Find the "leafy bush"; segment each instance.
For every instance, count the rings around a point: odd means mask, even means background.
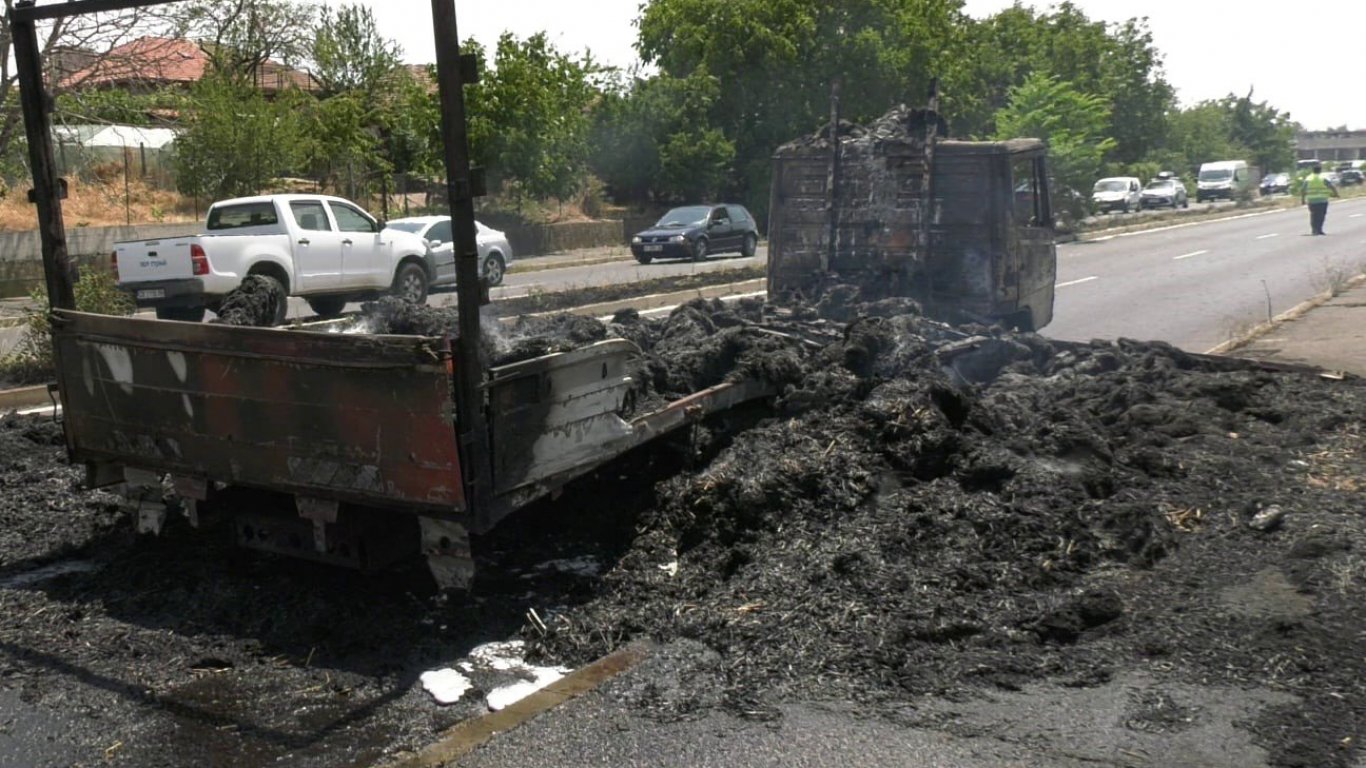
[[[35,306],[27,315],[25,332],[15,349],[0,360],[0,379],[15,384],[33,384],[50,380],[55,376],[52,347],[47,309],[48,302],[45,286],[39,285],[30,294]],[[136,308],[132,298],[119,289],[113,276],[106,271],[96,270],[83,275],[74,285],[76,309],[89,313],[129,316]]]

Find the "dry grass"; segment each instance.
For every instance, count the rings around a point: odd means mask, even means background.
[[[155,188],[140,180],[130,180],[126,207],[123,181],[121,175],[111,179],[106,173],[103,180],[85,181],[69,179],[68,197],[63,203],[63,217],[67,227],[93,227],[126,225],[184,221],[192,221],[196,218],[193,201],[172,190]],[[22,231],[37,229],[37,210],[27,199],[27,185],[13,187],[0,201],[0,231]],[[206,203],[201,202],[201,212]]]
[[[1366,491],[1366,480],[1359,472],[1362,435],[1358,426],[1342,431],[1333,439],[1326,442],[1326,448],[1304,456],[1310,468],[1305,481],[1312,487],[1347,493],[1356,493]]]

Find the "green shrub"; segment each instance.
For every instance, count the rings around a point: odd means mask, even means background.
[[[55,376],[47,306],[48,302],[45,286],[39,285],[29,294],[35,306],[27,314],[24,334],[14,350],[0,360],[0,379],[13,384],[33,384],[51,380]],[[74,285],[74,295],[77,309],[89,313],[129,316],[137,309],[131,297],[119,289],[113,276],[106,271],[94,270],[83,275]]]

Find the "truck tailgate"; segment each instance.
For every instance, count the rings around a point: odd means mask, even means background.
[[[53,323],[68,446],[75,458],[98,468],[123,466],[372,506],[457,512],[465,506],[453,413],[453,381],[448,343],[441,338],[351,335],[180,323],[57,311]]]
[[[189,278],[193,276],[191,257],[191,245],[196,241],[195,237],[178,237],[154,240],[119,243],[115,244],[119,283],[130,283]]]

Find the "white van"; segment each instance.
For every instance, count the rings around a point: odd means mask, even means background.
[[[1234,200],[1240,191],[1250,189],[1256,184],[1247,162],[1240,160],[1208,162],[1201,165],[1197,181],[1197,203],[1220,198]]]
[[[1111,177],[1098,180],[1093,187],[1092,201],[1094,210],[1098,213],[1116,210],[1127,212],[1140,210],[1141,204],[1141,181],[1135,177]]]

